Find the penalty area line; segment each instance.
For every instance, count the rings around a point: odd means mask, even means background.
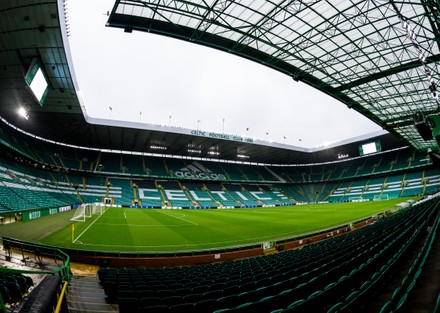
[[[158,210],[157,212],[159,212],[170,217],[172,217],[186,222],[194,225],[199,226],[199,224],[188,220],[184,218],[180,217],[165,213],[166,212],[162,212],[162,210]],[[184,215],[183,215],[184,217],[186,216]]]
[[[90,227],[100,218],[101,218],[106,211],[105,211],[97,217],[82,233],[71,243],[76,243],[76,242]],[[82,242],[81,243],[82,245]]]

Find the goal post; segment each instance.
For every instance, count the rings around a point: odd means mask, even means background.
[[[92,214],[103,214],[106,210],[107,206],[105,204],[101,203],[93,203],[92,206]]]
[[[353,197],[349,197],[349,202],[362,202],[367,201],[361,196],[351,196]]]
[[[92,205],[88,204],[81,204],[76,210],[73,217],[72,216],[71,221],[78,221],[83,222],[87,219],[85,218],[90,218],[92,215]]]
[[[378,195],[374,195],[373,201],[388,200],[389,200],[389,195],[387,194],[380,194]]]

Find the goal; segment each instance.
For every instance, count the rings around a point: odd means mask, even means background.
[[[354,197],[349,197],[349,202],[363,202],[367,200],[365,199],[361,196],[352,196]]]
[[[90,218],[92,215],[92,205],[90,204],[81,204],[76,210],[75,214],[74,215],[71,219],[73,221],[78,221],[83,222],[87,219],[85,218]]]
[[[389,195],[387,194],[380,194],[378,195],[374,195],[373,201],[388,200],[389,200]]]
[[[89,218],[94,214],[102,214],[106,211],[107,207],[105,204],[101,203],[93,203],[89,204],[81,204],[77,209],[74,215],[71,219],[73,221],[79,221],[83,222],[87,219],[85,218]]]
[[[104,213],[107,207],[104,203],[95,203],[93,204],[92,205],[92,214],[100,214]]]

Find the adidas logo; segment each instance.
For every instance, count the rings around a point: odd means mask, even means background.
[[[174,173],[177,176],[183,178],[191,178],[205,180],[226,180],[226,176],[222,174],[218,174],[214,173],[210,170],[200,163],[196,161],[195,161],[185,167],[182,168]]]
[[[193,162],[189,165],[180,169],[180,171],[185,172],[192,172],[197,173],[201,172],[208,173],[212,173],[212,171],[211,171],[201,164],[199,162],[195,161],[196,162]]]

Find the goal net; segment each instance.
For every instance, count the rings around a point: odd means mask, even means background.
[[[349,197],[349,202],[363,202],[366,200],[361,196],[352,196],[354,197]]]
[[[92,214],[101,214],[105,212],[106,208],[107,208],[105,204],[101,203],[95,203],[93,204],[92,205]]]
[[[73,221],[79,221],[83,222],[88,218],[92,216],[92,205],[88,204],[81,204],[76,210],[75,214],[74,215],[71,219]]]
[[[388,200],[389,200],[389,195],[387,194],[381,194],[379,195],[374,195],[373,201]]]

